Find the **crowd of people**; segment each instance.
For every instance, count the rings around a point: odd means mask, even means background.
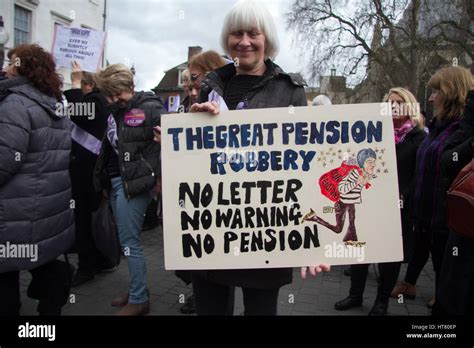
[[[53,57],[37,44],[24,44],[8,51],[9,65],[4,69],[6,77],[0,84],[0,243],[37,244],[39,252],[35,261],[25,258],[0,258],[0,315],[19,315],[20,307],[19,271],[28,270],[32,276],[27,295],[38,300],[39,315],[60,315],[71,289],[90,281],[97,273],[114,269],[117,265],[96,247],[92,233],[94,213],[105,200],[110,205],[117,228],[121,248],[128,266],[128,289],[111,301],[111,305],[119,308],[117,315],[146,315],[150,310],[146,264],[141,239],[146,214],[156,218],[161,191],[161,139],[160,118],[166,111],[160,97],[151,92],[135,91],[134,75],[126,65],[114,64],[97,73],[84,72],[74,61],[71,75],[72,89],[62,92],[62,79],[57,73]],[[458,174],[474,157],[474,82],[472,73],[466,68],[452,66],[440,68],[427,82],[433,92],[429,99],[434,108],[434,117],[426,123],[413,93],[403,87],[393,86],[382,100],[391,104],[397,162],[403,241],[404,261],[378,264],[379,271],[377,297],[369,315],[387,315],[389,297],[413,299],[416,295],[416,282],[431,253],[436,278],[432,306],[434,315],[474,315],[474,240],[449,228],[447,210],[447,192]],[[220,40],[225,55],[210,50],[192,57],[183,76],[186,97],[180,107],[183,112],[205,112],[216,118],[223,111],[308,105],[304,88],[305,84],[300,75],[286,73],[274,62],[279,50],[277,31],[271,15],[263,5],[245,0],[237,3],[225,18]],[[176,271],[176,275],[193,288],[193,294],[182,308],[182,312],[203,315],[233,315],[235,287],[242,287],[245,315],[277,315],[280,288],[292,282],[293,268]],[[351,285],[348,296],[334,305],[340,311],[362,305],[369,264],[350,265]],[[81,103],[93,105],[94,115],[59,113],[58,105],[72,105]],[[323,264],[301,267],[301,278],[330,270],[330,265]],[[68,261],[67,253],[78,253],[77,271]],[[328,97],[318,96],[312,105],[332,105]],[[404,280],[397,284],[402,262],[409,264]],[[332,226],[316,216],[313,221],[342,231],[342,226]],[[336,218],[344,220],[345,210],[341,212]],[[356,234],[348,226],[347,236]],[[371,159],[370,152],[363,160]]]

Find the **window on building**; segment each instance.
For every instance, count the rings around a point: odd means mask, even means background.
[[[15,5],[14,10],[14,46],[26,43],[27,44],[31,42],[31,26],[32,28],[31,21],[32,15],[31,11],[19,6]]]
[[[167,99],[169,100],[169,105],[170,107],[174,106],[176,101],[176,97],[175,96],[171,96]]]
[[[178,86],[179,87],[183,87],[184,83],[183,78],[183,74],[184,70],[179,70]]]

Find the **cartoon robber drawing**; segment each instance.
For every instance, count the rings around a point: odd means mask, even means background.
[[[376,167],[377,154],[372,149],[368,148],[358,152],[356,160],[352,158],[342,162],[341,166],[330,171],[322,175],[319,180],[319,183],[322,194],[335,203],[334,205],[336,220],[336,225],[332,225],[321,218],[311,209],[310,212],[303,217],[303,221],[312,221],[320,224],[338,234],[342,232],[345,222],[346,212],[348,212],[349,218],[349,225],[346,234],[342,240],[347,244],[358,245],[366,243],[357,242],[358,238],[356,233],[355,220],[355,204],[362,204],[361,194],[364,187],[367,189],[371,187],[370,180],[376,176],[374,174]]]

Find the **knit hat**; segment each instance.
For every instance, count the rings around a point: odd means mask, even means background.
[[[359,151],[357,155],[357,160],[359,167],[363,167],[367,159],[372,158],[377,159],[377,155],[376,155],[375,151],[369,148],[370,149],[364,149]]]

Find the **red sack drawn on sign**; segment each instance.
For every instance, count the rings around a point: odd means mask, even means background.
[[[340,194],[338,186],[341,181],[354,169],[358,171],[359,175],[364,175],[360,167],[356,165],[352,165],[342,162],[341,166],[330,171],[322,175],[319,180],[319,184],[322,194],[333,202],[337,202],[340,198]],[[370,184],[366,184],[366,188],[370,188]]]

